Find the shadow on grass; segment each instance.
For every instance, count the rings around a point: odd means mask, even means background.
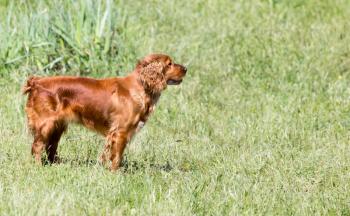
[[[148,169],[162,171],[169,172],[175,168],[170,164],[169,160],[164,164],[159,164],[151,162],[145,161],[136,161],[128,160],[126,156],[122,161],[121,166],[121,170],[126,173],[135,173],[135,172],[144,170]],[[44,166],[49,166],[52,164],[69,164],[73,166],[94,166],[98,164],[101,166],[104,166],[96,159],[92,159],[88,158],[84,159],[80,158],[59,158],[56,162],[52,163],[50,163],[47,159],[43,158],[42,162]]]
[[[87,159],[77,158],[61,158],[61,157],[54,162],[53,163],[46,159],[47,158],[42,158],[42,164],[45,166],[49,166],[55,164],[68,164],[76,166],[93,166],[99,163],[98,162],[96,159],[92,159],[88,158]]]
[[[140,170],[144,170],[150,168],[150,169],[162,171],[169,172],[174,169],[172,165],[171,165],[168,160],[165,164],[159,164],[151,162],[149,163],[146,161],[129,161],[127,158],[122,161],[121,168],[122,168],[124,172],[133,173]]]

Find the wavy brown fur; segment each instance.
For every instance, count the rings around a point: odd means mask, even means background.
[[[104,79],[96,79],[81,77],[58,76],[56,77],[30,77],[23,89],[23,93],[28,95],[28,100],[26,106],[26,110],[29,127],[33,133],[34,139],[32,146],[32,153],[38,163],[41,163],[41,154],[44,148],[47,153],[49,161],[54,162],[57,158],[57,149],[58,143],[62,134],[66,129],[69,123],[73,122],[81,124],[88,128],[96,131],[106,137],[106,142],[105,149],[101,157],[103,163],[107,160],[111,161],[111,170],[117,170],[122,159],[122,155],[126,145],[138,129],[143,126],[154,109],[157,101],[162,91],[166,88],[167,84],[179,84],[186,73],[186,68],[181,65],[174,64],[169,56],[161,54],[152,54],[147,56],[138,63],[134,71],[126,77],[119,77]]]

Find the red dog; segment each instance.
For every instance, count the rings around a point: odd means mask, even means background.
[[[102,79],[97,79],[78,77],[63,76],[51,77],[33,77],[29,78],[23,90],[25,94],[29,94],[26,109],[29,127],[33,133],[34,139],[32,146],[32,154],[37,162],[41,163],[41,154],[45,146],[49,162],[54,162],[57,158],[56,153],[59,140],[62,134],[67,128],[68,123],[73,122],[79,123],[102,134],[106,137],[106,142],[105,149],[101,156],[101,160],[104,164],[108,156],[112,163],[110,168],[114,171],[120,166],[123,152],[127,143],[138,129],[145,123],[150,115],[153,111],[162,91],[166,89],[167,85],[176,85],[180,84],[187,71],[186,67],[174,63],[169,56],[161,54],[152,54],[147,56],[137,64],[135,69],[132,73],[125,77]]]

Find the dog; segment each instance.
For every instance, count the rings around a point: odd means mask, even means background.
[[[164,54],[151,54],[138,61],[134,71],[127,76],[102,79],[96,79],[83,77],[65,76],[43,77],[30,77],[23,88],[23,93],[29,95],[25,109],[27,115],[28,125],[34,137],[31,152],[37,163],[41,164],[41,154],[45,147],[49,163],[58,161],[57,151],[58,143],[69,123],[78,123],[103,135],[107,139],[100,160],[104,164],[109,160],[111,161],[110,170],[116,171],[120,166],[124,149],[135,133],[145,124],[152,113],[161,94],[169,85],[179,85],[188,71],[185,66],[174,63],[170,57]]]

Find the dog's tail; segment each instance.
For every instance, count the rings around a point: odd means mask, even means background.
[[[35,81],[39,79],[39,77],[36,77],[33,76],[29,77],[25,85],[23,86],[22,91],[23,94],[27,94],[31,92],[31,91],[35,86]]]

